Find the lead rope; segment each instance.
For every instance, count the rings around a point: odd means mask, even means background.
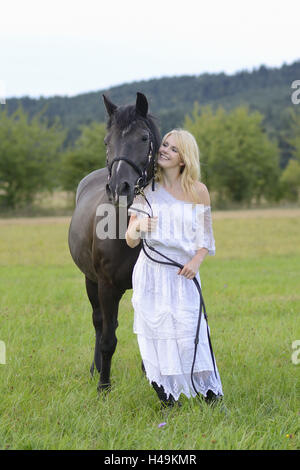
[[[197,289],[199,294],[200,300],[199,312],[195,338],[194,342],[195,346],[194,351],[194,355],[191,370],[191,382],[198,399],[200,395],[195,386],[193,376],[198,344],[199,342],[199,335],[201,323],[202,311],[202,306],[205,320],[207,324],[207,334],[211,357],[213,365],[216,378],[218,380],[215,361],[210,336],[207,318],[207,315],[203,297],[201,288],[198,281],[195,277],[192,279]],[[142,248],[146,256],[151,260],[156,263],[178,267],[181,269],[185,266],[173,260],[149,245],[143,237],[142,242]],[[146,214],[149,218],[153,216],[153,211],[151,206],[147,198],[144,193],[143,189],[140,189],[139,192],[144,198],[150,208],[151,216],[145,211],[131,207],[132,210]],[[169,261],[169,262],[158,261],[150,256],[145,249],[145,244],[148,249],[156,253]]]

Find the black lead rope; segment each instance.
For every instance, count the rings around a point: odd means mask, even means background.
[[[197,396],[199,397],[199,393],[196,388],[194,382],[193,375],[196,358],[198,344],[199,342],[199,335],[201,323],[202,311],[202,307],[207,326],[207,334],[211,357],[215,373],[216,379],[218,379],[215,362],[209,330],[207,318],[206,310],[203,297],[201,288],[196,276],[192,279],[197,289],[199,294],[200,300],[199,312],[195,338],[194,343],[195,344],[193,360],[191,370],[191,379],[192,385]],[[146,256],[151,260],[156,263],[178,267],[181,269],[185,266],[173,260],[149,245],[143,237],[142,242],[142,248]],[[150,256],[146,251],[145,246],[150,250],[156,253],[169,261],[169,262],[158,261]],[[152,216],[153,218],[153,213],[152,208],[142,189],[140,192],[145,199],[150,208]],[[149,217],[151,217],[147,212],[142,210],[131,207],[132,210],[146,214]]]

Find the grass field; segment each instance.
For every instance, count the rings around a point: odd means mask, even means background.
[[[300,365],[294,364],[291,358],[293,341],[300,340],[300,209],[214,213],[214,226],[217,254],[205,260],[200,272],[216,358],[222,381],[228,415],[219,408],[212,409],[196,400],[182,399],[182,407],[171,411],[167,416],[162,415],[156,395],[142,375],[136,338],[132,331],[133,315],[130,290],[126,292],[121,303],[117,333],[118,344],[112,365],[112,389],[109,395],[99,397],[96,390],[98,378],[90,379],[89,370],[93,354],[94,338],[90,307],[85,292],[83,277],[71,260],[67,245],[68,218],[0,220],[0,339],[6,345],[6,364],[0,364],[0,449],[161,449],[300,449]],[[158,427],[163,420],[167,425]]]

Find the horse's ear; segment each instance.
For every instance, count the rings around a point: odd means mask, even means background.
[[[148,110],[148,103],[147,99],[145,95],[139,92],[137,92],[136,106],[136,110],[141,116],[145,118],[147,116]]]
[[[118,107],[114,104],[103,94],[103,98],[106,109],[110,117],[113,113],[114,113],[117,108]]]

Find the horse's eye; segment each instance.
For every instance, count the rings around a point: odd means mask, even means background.
[[[144,142],[148,140],[148,136],[144,135],[142,138],[142,142],[143,140]]]

